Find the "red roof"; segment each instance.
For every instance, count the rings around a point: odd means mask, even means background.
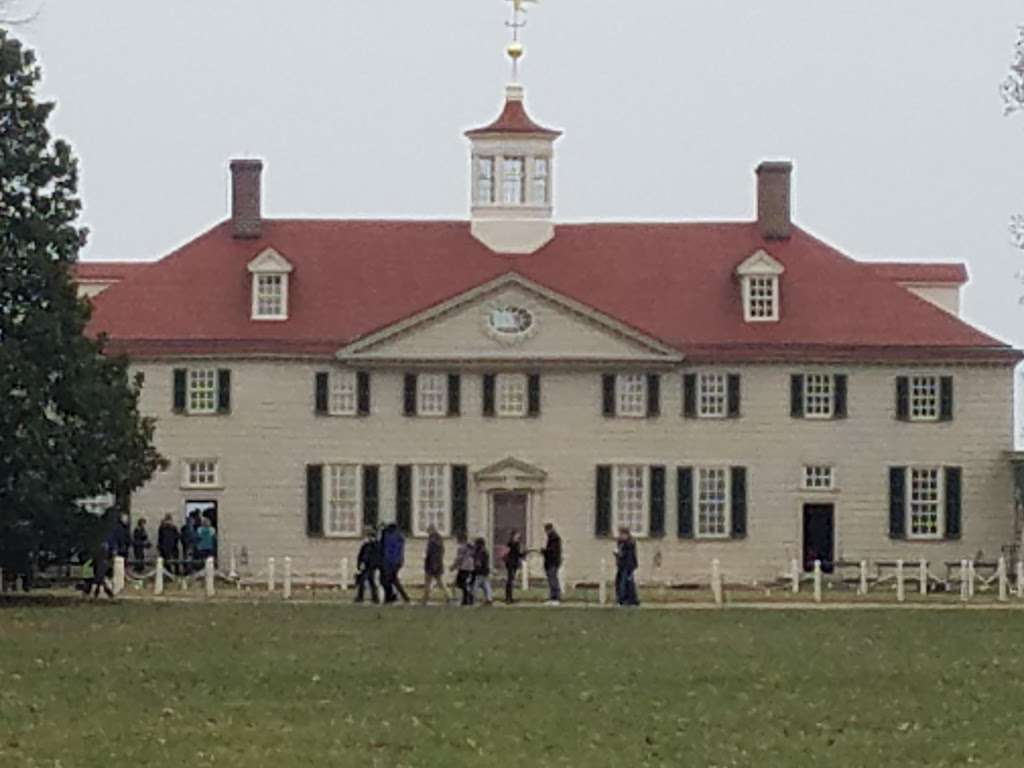
[[[895,262],[872,262],[876,272],[884,277],[903,283],[926,283],[964,285],[969,279],[966,265],[961,263],[917,263]]]
[[[471,236],[468,222],[418,221],[265,220],[261,239],[234,240],[230,222],[221,223],[129,280],[111,287],[96,298],[90,331],[109,333],[112,350],[140,356],[249,354],[330,356],[342,346],[496,278],[513,272],[654,337],[691,359],[794,360],[1018,360],[1018,352],[897,285],[870,264],[854,261],[799,228],[788,241],[764,241],[753,223],[613,224],[558,224],[554,240],[532,255],[506,256],[493,253]],[[735,267],[761,248],[783,264],[781,321],[774,323],[744,323]],[[271,323],[250,321],[251,293],[247,263],[270,246],[291,262],[289,320]]]
[[[119,281],[149,266],[151,262],[80,262],[72,265],[71,272],[73,279],[80,281]]]
[[[549,137],[557,137],[561,135],[561,131],[546,128],[534,122],[529,116],[526,111],[524,102],[520,99],[507,98],[503,111],[496,120],[487,126],[467,131],[464,135],[471,137],[489,134],[539,134]]]

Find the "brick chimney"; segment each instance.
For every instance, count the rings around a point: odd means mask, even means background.
[[[231,195],[231,215],[234,237],[248,239],[260,237],[262,229],[261,212],[261,175],[263,164],[260,159],[233,159],[230,163],[232,180]]]
[[[791,205],[791,178],[794,165],[788,161],[772,161],[761,163],[757,168],[757,220],[762,237],[768,240],[785,240],[791,236],[792,228]]]

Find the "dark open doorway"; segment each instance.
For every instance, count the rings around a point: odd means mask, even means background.
[[[822,570],[827,573],[832,573],[834,566],[834,504],[805,504],[803,508],[803,569],[808,572],[813,570],[815,560],[820,560],[822,564]]]
[[[492,544],[495,563],[501,563],[507,550],[507,544],[513,531],[518,531],[525,550],[528,502],[528,494],[521,492],[500,492],[493,495],[493,521]]]

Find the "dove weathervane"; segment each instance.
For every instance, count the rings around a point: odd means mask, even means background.
[[[508,55],[512,62],[512,74],[514,82],[518,80],[518,64],[524,53],[524,48],[520,40],[520,32],[527,24],[525,17],[528,5],[535,4],[540,0],[507,0],[513,6],[512,20],[505,23],[512,31],[512,40],[506,50]]]

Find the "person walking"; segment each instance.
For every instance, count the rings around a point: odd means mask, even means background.
[[[479,537],[475,542],[473,550],[474,560],[473,583],[474,595],[478,588],[483,595],[484,605],[493,605],[493,595],[489,577],[491,572],[490,554],[487,549],[485,538]]]
[[[513,604],[515,584],[520,569],[525,558],[525,554],[523,550],[519,532],[515,530],[511,532],[504,558],[506,570],[505,597],[506,604]]]
[[[551,522],[544,525],[547,538],[545,546],[541,551],[543,558],[543,563],[549,587],[549,596],[548,605],[559,605],[561,600],[561,587],[559,577],[559,570],[563,561],[563,551],[562,540]]]
[[[216,554],[216,532],[209,517],[203,516],[201,525],[196,532],[196,552],[197,558],[203,566],[208,558],[215,558]]]
[[[179,541],[180,537],[177,529],[170,514],[166,514],[160,524],[157,535],[157,547],[160,558],[164,560],[165,568],[179,574]]]
[[[615,555],[617,568],[615,582],[617,603],[621,606],[638,606],[639,602],[635,580],[635,575],[638,565],[636,542],[629,528],[625,527],[620,527]]]
[[[94,551],[93,558],[93,576],[91,588],[86,594],[91,594],[95,598],[99,597],[101,590],[111,599],[115,597],[111,587],[107,580],[111,565],[111,553],[115,551],[116,545],[113,540],[101,541]]]
[[[382,582],[384,586],[385,602],[389,604],[396,602],[400,595],[404,603],[410,603],[409,598],[400,580],[400,571],[404,564],[404,538],[396,523],[390,523],[385,529],[381,538],[382,572]]]
[[[451,569],[457,573],[456,585],[460,589],[462,596],[461,605],[466,606],[473,605],[473,590],[474,571],[476,566],[474,549],[469,543],[465,533],[459,532],[457,536],[458,548]]]
[[[367,527],[364,531],[365,539],[359,550],[357,557],[357,564],[356,583],[357,587],[355,603],[363,603],[365,592],[368,587],[373,604],[380,604],[380,597],[376,580],[376,575],[380,567],[380,550],[375,528]]]
[[[146,552],[151,546],[145,518],[140,517],[132,534],[132,543],[133,565],[136,572],[142,572],[146,556]]]
[[[181,568],[181,574],[186,575],[191,572],[196,554],[197,534],[195,521],[192,515],[188,515],[181,527],[180,532],[180,542],[182,559]]]
[[[128,557],[131,546],[132,538],[128,514],[121,514],[117,522],[114,527],[111,538],[112,545],[111,554],[124,558]]]
[[[451,596],[444,582],[444,544],[441,536],[434,525],[428,527],[428,537],[424,565],[425,578],[422,605],[428,604],[433,585],[439,587],[447,605],[451,601]]]

